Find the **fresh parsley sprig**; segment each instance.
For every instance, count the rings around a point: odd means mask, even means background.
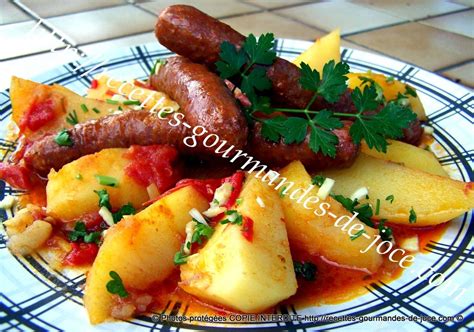
[[[85,243],[97,243],[97,245],[100,241],[101,236],[101,232],[89,232],[87,231],[85,223],[82,221],[77,221],[74,227],[74,230],[70,231],[68,235],[70,241],[75,242],[79,241],[82,238]]]

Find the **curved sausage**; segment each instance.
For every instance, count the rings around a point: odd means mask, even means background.
[[[176,53],[184,56],[195,62],[203,64],[215,71],[215,63],[219,58],[220,46],[223,41],[228,41],[239,49],[245,39],[243,35],[233,29],[228,25],[210,16],[191,6],[183,5],[172,5],[163,10],[159,16],[155,28],[155,34],[160,43]],[[299,83],[300,72],[297,66],[286,60],[277,58],[267,71],[267,75],[272,83],[271,99],[273,104],[277,106],[291,108],[305,108],[312,98],[313,93],[303,89]],[[350,89],[336,103],[330,104],[319,97],[311,106],[312,110],[330,109],[336,112],[344,112],[351,113],[356,111],[350,96]],[[412,126],[412,130],[405,131],[404,142],[418,142],[421,136],[420,125],[415,121]],[[412,134],[408,137],[408,133]],[[419,132],[420,136],[416,136]]]
[[[136,145],[168,144],[183,149],[185,147],[182,141],[186,134],[187,128],[180,126],[171,126],[167,120],[162,120],[155,114],[145,111],[128,111],[121,114],[113,115],[79,124],[68,130],[69,136],[73,142],[73,146],[60,146],[54,141],[56,134],[50,134],[32,143],[27,149],[23,158],[26,166],[32,170],[42,175],[47,175],[51,168],[57,170],[64,165],[85,155],[94,153],[106,148],[123,148]]]
[[[231,92],[217,75],[210,72],[205,66],[194,63],[185,58],[179,56],[167,59],[166,63],[159,68],[158,72],[150,77],[150,83],[152,87],[167,94],[180,105],[186,116],[186,121],[191,127],[202,126],[210,133],[218,135],[221,140],[226,140],[229,145],[233,145],[239,149],[243,148],[247,142],[248,130],[247,122],[244,116]],[[202,142],[203,136],[198,139]]]
[[[352,122],[348,121],[343,121],[344,127],[332,131],[338,137],[339,142],[336,148],[336,157],[332,158],[324,155],[320,152],[315,154],[309,147],[309,140],[310,134],[309,131],[304,141],[299,144],[285,144],[282,142],[272,142],[263,138],[261,134],[261,123],[256,123],[251,134],[247,150],[254,156],[261,161],[269,165],[278,167],[284,166],[294,160],[300,160],[306,167],[312,171],[321,170],[329,168],[341,168],[350,166],[353,163],[359,152],[359,146],[355,144],[349,134],[349,129]]]

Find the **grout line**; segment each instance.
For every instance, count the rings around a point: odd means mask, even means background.
[[[474,8],[465,8],[463,9],[455,10],[455,11],[438,14],[433,15],[431,16],[427,16],[425,17],[412,20],[413,22],[417,22],[434,18],[451,15],[451,14],[455,14],[471,10]]]
[[[312,4],[318,2],[310,1],[294,4],[290,4],[281,6],[279,6],[271,8],[267,8],[258,4],[251,3],[247,3],[247,2],[241,0],[240,2],[244,4],[251,5],[270,12],[276,10],[285,9],[302,6]]]
[[[76,48],[75,45],[77,45],[73,38],[72,38],[65,33],[56,28],[55,26],[45,20],[29,8],[18,0],[10,0],[11,3],[28,15],[36,20],[38,25],[43,27],[51,33],[53,37],[57,38],[61,42],[67,46],[77,49],[77,53],[82,57],[88,56],[81,50]]]
[[[159,15],[155,13],[150,10],[147,9],[138,5],[138,4],[134,2],[129,4],[136,8],[148,14],[150,14],[154,16],[155,17],[156,17]]]
[[[440,73],[449,70],[468,64],[472,62],[474,62],[474,58],[473,60],[472,58],[452,65],[450,65],[433,70],[433,72],[438,73]]]
[[[372,28],[365,29],[348,33],[342,34],[341,33],[341,37],[348,37],[353,36],[359,34],[370,32],[378,30],[383,30],[381,29],[389,28],[405,24],[412,22],[408,20],[404,20],[404,21],[399,22],[385,25]]]

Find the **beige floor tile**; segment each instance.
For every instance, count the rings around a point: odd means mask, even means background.
[[[0,25],[20,22],[24,21],[31,20],[32,18],[19,9],[13,4],[6,0],[0,0]]]
[[[147,32],[140,34],[136,35],[112,40],[84,45],[81,45],[80,48],[82,50],[89,56],[98,56],[102,54],[120,49],[134,46],[143,44],[156,42],[157,44],[156,38],[153,32]]]
[[[8,88],[10,84],[11,77],[15,76],[27,79],[31,79],[35,76],[39,74],[62,65],[69,62],[78,60],[81,58],[77,54],[69,50],[62,50],[64,51],[50,52],[42,54],[22,57],[22,58],[4,61],[0,62],[0,71],[3,75],[0,75],[0,90]]]
[[[446,15],[426,20],[420,21],[420,23],[426,24],[437,28],[464,35],[471,38],[474,38],[474,9],[467,11]]]
[[[470,63],[448,70],[442,73],[442,75],[446,76],[452,79],[457,82],[471,87],[474,88],[474,62],[470,62]]]
[[[47,20],[69,36],[73,38],[76,43],[81,44],[104,40],[153,30],[156,19],[154,16],[130,5],[109,8],[62,16],[49,19]],[[133,17],[133,22],[129,19]]]
[[[417,23],[409,23],[387,28],[380,29],[348,37],[348,39],[397,58],[413,63],[419,66],[430,70],[434,70],[468,60],[472,56],[474,44],[472,39]]]
[[[474,0],[453,0],[449,1],[451,2],[467,6],[472,7],[474,7]]]
[[[381,54],[381,53],[363,46],[357,44],[352,42],[347,41],[342,39],[341,42],[341,46],[356,50],[358,50],[370,53]]]
[[[324,32],[317,29],[308,27],[302,24],[286,18],[267,12],[263,13],[259,13],[226,19],[222,21],[230,25],[235,29],[245,35],[252,33],[259,35],[268,32],[273,32],[276,38],[290,38],[308,40],[313,40],[326,34]]]
[[[96,0],[92,1],[86,0],[71,0],[67,1],[61,0],[22,0],[22,3],[26,5],[30,9],[42,17],[48,17],[57,16],[91,10],[119,5],[123,5],[125,1],[121,0]]]
[[[197,1],[193,0],[182,0],[178,1],[174,0],[159,0],[161,1],[156,1],[141,3],[138,5],[156,14],[158,14],[168,6],[176,3],[192,5],[211,16],[216,17],[222,17],[253,12],[260,10],[257,7],[242,3],[235,0],[218,1],[214,0],[201,0]]]
[[[467,7],[444,0],[353,0],[352,2],[363,5],[366,5],[367,7],[385,11],[390,14],[398,16],[402,18],[413,20],[441,14],[463,9]]]
[[[0,26],[0,39],[3,45],[0,49],[0,59],[6,59],[33,53],[47,51],[52,48],[64,46],[65,45],[52,35],[45,29],[39,26],[35,28],[37,22],[31,21],[26,22],[17,23]]]
[[[321,29],[329,31],[340,26],[342,34],[346,34],[396,23],[403,21],[402,19],[362,6],[357,5],[350,3],[337,1],[335,2],[323,2],[300,6],[279,10],[277,12]]]
[[[275,8],[292,5],[296,5],[306,3],[314,2],[315,1],[301,0],[243,0],[243,2],[254,5],[264,8],[270,9]]]

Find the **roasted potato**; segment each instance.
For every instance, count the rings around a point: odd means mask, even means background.
[[[385,76],[381,74],[372,73],[371,71],[366,73],[350,73],[347,75],[348,79],[348,84],[349,88],[354,89],[363,85],[363,82],[360,78],[361,76],[372,79],[382,88],[384,97],[388,101],[397,99],[398,93],[405,94],[407,88],[407,84],[401,82],[396,80],[390,80]],[[423,106],[418,96],[415,97],[411,95],[408,95],[408,100],[411,106],[412,110],[416,113],[419,120],[423,121],[427,120],[426,114]],[[410,87],[414,90],[416,89]]]
[[[54,119],[38,129],[34,131],[28,128],[24,128],[23,132],[26,137],[32,138],[41,136],[45,133],[57,131],[62,128],[68,128],[74,125],[66,120],[74,118],[77,124],[92,119],[99,118],[118,110],[119,105],[111,105],[99,100],[85,98],[64,87],[57,85],[50,86],[12,76],[10,94],[12,106],[12,117],[14,122],[21,128],[23,119],[34,105],[42,103],[49,100],[53,101],[52,106],[56,115]]]
[[[136,215],[125,218],[108,230],[97,257],[88,275],[85,290],[84,303],[92,324],[103,322],[111,317],[111,310],[115,303],[114,296],[107,291],[106,285],[110,278],[109,273],[114,270],[121,278],[125,287],[143,290],[147,289],[152,283],[160,282],[167,278],[175,267],[173,260],[175,253],[180,250],[181,243],[185,235],[185,226],[191,219],[188,213],[193,207],[202,212],[208,208],[208,201],[190,186],[178,190],[165,196]]]
[[[387,153],[379,152],[374,149],[370,149],[363,140],[361,146],[361,151],[367,155],[377,158],[398,163],[407,167],[420,170],[428,173],[445,177],[448,177],[447,173],[437,159],[433,153],[409,144],[399,141],[389,140],[390,145],[387,148]]]
[[[86,213],[94,212],[99,210],[98,197],[94,190],[106,189],[110,197],[110,202],[113,209],[117,209],[130,202],[135,208],[139,208],[141,204],[149,200],[147,189],[125,174],[125,168],[131,161],[123,156],[127,151],[127,149],[114,148],[116,149],[106,149],[94,154],[84,156],[62,167],[58,172],[51,170],[48,176],[48,182],[46,187],[47,199],[47,210],[48,214],[60,219],[69,220],[79,217]],[[95,175],[109,176],[118,180],[118,185],[114,187],[100,185]]]
[[[337,227],[335,223],[337,219],[345,216],[346,221],[353,215],[343,207],[340,203],[329,196],[323,201],[318,202],[311,206],[308,197],[316,197],[319,189],[316,184],[300,202],[295,198],[301,197],[302,193],[292,196],[296,199],[291,199],[291,193],[300,188],[300,192],[309,188],[312,183],[310,175],[306,171],[300,161],[294,161],[281,170],[279,179],[284,179],[289,192],[281,198],[288,235],[291,245],[299,248],[313,255],[323,256],[327,259],[341,265],[375,272],[382,263],[382,258],[373,247],[365,253],[359,252],[365,250],[378,234],[378,230],[368,227],[356,218],[349,225],[346,229],[342,231],[342,225],[346,222],[341,222],[341,226]],[[347,231],[353,226],[364,230],[368,237],[360,236],[353,241]],[[319,215],[323,211],[317,207],[322,203],[326,205],[327,212],[318,217],[315,213],[316,209]],[[331,218],[330,214],[336,216]]]
[[[298,56],[293,62],[295,65],[300,66],[301,62],[307,63],[312,69],[316,69],[320,73],[322,73],[322,70],[325,64],[331,60],[333,60],[337,63],[341,61],[340,52],[340,29],[337,29],[322,37],[317,39],[310,47]]]
[[[362,153],[351,167],[346,169],[325,171],[323,174],[335,180],[334,192],[349,197],[358,189],[362,187],[367,187],[369,192],[369,201],[375,208],[377,199],[380,199],[380,213],[374,217],[378,219],[386,219],[394,223],[416,226],[426,226],[439,224],[450,220],[461,215],[474,207],[474,191],[472,182],[466,183],[405,167],[399,164],[371,157]],[[410,211],[414,211],[416,215],[416,222],[409,223]],[[395,196],[392,204],[385,199],[391,195]]]
[[[295,294],[297,286],[282,211],[277,193],[269,187],[265,186],[259,179],[251,178],[245,183],[240,196],[242,202],[236,209],[243,216],[250,217],[253,221],[253,239],[250,241],[242,235],[242,226],[234,224],[218,224],[213,235],[205,246],[196,254],[190,256],[185,264],[181,266],[181,278],[180,287],[189,293],[212,303],[232,308],[242,312],[251,313],[260,312]],[[263,207],[257,202],[258,197],[265,203]]]

